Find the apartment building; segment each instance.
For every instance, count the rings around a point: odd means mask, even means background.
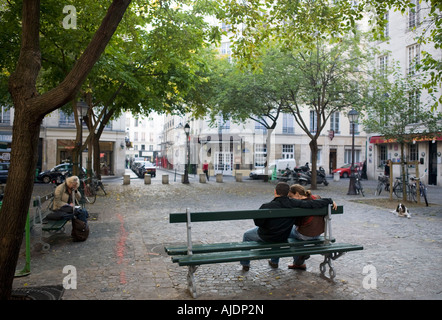
[[[430,7],[429,3],[412,0],[415,5],[415,9],[410,9],[404,14],[398,11],[390,10],[384,18],[388,21],[384,31],[387,38],[385,41],[379,41],[372,44],[379,48],[383,53],[376,57],[378,66],[381,69],[394,62],[399,62],[404,76],[413,77],[420,77],[421,75],[415,67],[421,58],[422,52],[427,51],[440,61],[442,60],[442,50],[434,48],[433,43],[419,44],[417,39],[430,27],[431,23],[428,18]],[[407,161],[419,161],[418,169],[420,175],[427,170],[427,174],[422,182],[435,185],[442,185],[442,136],[436,137],[429,137],[423,136],[409,143],[405,149]],[[367,140],[368,149],[367,158],[367,171],[369,178],[376,179],[378,175],[383,173],[385,163],[389,159],[396,163],[400,161],[400,145],[395,141],[388,140],[376,133],[371,133]],[[416,175],[416,167],[410,164],[407,168],[409,175]],[[423,92],[419,99],[425,101],[429,93]],[[394,175],[399,177],[399,166],[394,166]],[[435,112],[442,113],[442,105]],[[441,93],[439,89],[435,96],[439,98]]]
[[[148,116],[133,115],[128,111],[125,116],[126,134],[126,161],[129,162],[136,158],[142,158],[155,164],[160,167],[161,155],[160,151],[161,137],[161,133],[163,129],[163,116],[156,113],[153,113]]]
[[[48,170],[63,162],[73,162],[72,155],[72,151],[75,145],[76,129],[74,115],[65,114],[60,108],[45,117],[41,126],[38,151],[39,155],[37,166],[37,170]],[[107,125],[100,139],[100,164],[103,175],[124,175],[125,143],[125,139],[124,120],[120,118]],[[82,157],[81,161],[84,168],[89,160],[94,161],[88,157],[88,151],[87,149],[82,152]],[[88,134],[88,129],[84,124],[82,130],[83,141],[85,141]],[[11,117],[11,128],[12,126],[13,117]]]
[[[161,150],[163,167],[183,172],[186,160],[187,137],[184,130],[186,124],[190,125],[189,142],[191,173],[200,173],[204,162],[209,163],[209,173],[213,175],[219,173],[226,175],[234,175],[238,173],[248,176],[251,171],[265,166],[266,160],[270,163],[278,159],[295,159],[298,165],[302,165],[307,162],[311,163],[310,139],[296,124],[292,114],[282,114],[270,137],[270,145],[266,145],[268,131],[261,125],[252,120],[239,124],[229,119],[218,118],[216,124],[211,127],[208,119],[193,119],[188,116],[164,116],[164,129],[162,135]],[[328,174],[334,169],[346,163],[351,163],[352,139],[351,128],[347,117],[344,113],[338,112],[333,115],[329,128],[323,132],[318,140],[319,150],[317,158],[318,166],[322,166]],[[360,131],[360,126],[355,125],[355,162],[363,162],[366,157],[366,135]],[[306,108],[303,115],[304,119],[310,119],[312,131],[314,127],[314,115]]]
[[[161,137],[161,151],[163,167],[183,172],[186,161],[187,137],[184,131],[184,126],[189,123],[190,129],[189,139],[190,149],[190,168],[193,173],[200,172],[202,165],[206,160],[209,164],[210,174],[222,173],[226,175],[232,175],[243,172],[243,176],[248,176],[251,171],[265,166],[266,162],[271,163],[278,159],[295,159],[298,166],[311,162],[310,139],[306,133],[297,125],[293,116],[289,114],[282,114],[279,118],[277,125],[271,134],[269,146],[267,142],[267,130],[258,123],[251,120],[244,123],[238,124],[231,119],[218,118],[214,125],[210,126],[208,119],[192,119],[189,115],[181,116],[164,116],[164,127]],[[327,173],[345,164],[351,163],[352,157],[352,135],[350,123],[345,112],[337,112],[331,116],[329,122],[318,139],[319,151],[317,157],[317,165],[323,167]],[[366,136],[361,125],[355,125],[355,162],[363,162],[366,158]],[[230,59],[231,55],[231,43],[229,37],[223,36],[219,48],[219,54]],[[311,130],[315,130],[316,124],[315,114],[306,107],[301,117],[310,125]],[[225,23],[220,23],[222,30],[228,32],[230,28]]]

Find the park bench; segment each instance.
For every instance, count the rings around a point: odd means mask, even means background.
[[[60,231],[64,232],[64,227],[68,220],[64,219],[58,220],[51,220],[45,219],[47,215],[51,212],[51,209],[54,198],[54,194],[53,192],[42,197],[38,196],[33,200],[33,207],[35,208],[33,216],[30,216],[30,228],[36,227],[41,229],[40,237],[39,241],[42,245],[42,251],[49,251],[50,245],[42,240],[43,232],[55,233]]]
[[[328,265],[330,278],[334,278],[336,274],[331,263],[348,251],[362,250],[363,246],[341,243],[337,243],[332,236],[331,222],[332,214],[343,214],[343,207],[339,205],[336,211],[329,206],[318,209],[305,209],[301,208],[285,209],[269,209],[211,212],[191,212],[187,209],[185,213],[171,213],[169,217],[169,223],[187,223],[187,245],[165,247],[166,253],[172,257],[172,262],[188,267],[187,282],[190,293],[195,299],[197,295],[194,274],[199,265],[223,263],[247,260],[269,259],[275,257],[290,257],[296,255],[312,255],[319,254],[324,255],[324,260],[320,265],[320,273],[325,274]],[[310,216],[317,215],[324,216],[326,223],[324,236],[317,240],[303,241],[290,239],[286,242],[279,243],[257,242],[237,242],[202,244],[193,244],[191,232],[193,222],[202,222],[269,218]]]
[[[33,228],[40,228],[41,230],[38,241],[42,245],[42,249],[45,253],[49,250],[50,246],[49,244],[43,241],[43,231],[52,232],[62,230],[66,224],[67,220],[45,220],[45,217],[51,212],[50,210],[54,198],[54,194],[53,192],[42,197],[38,196],[33,200],[33,208],[35,208],[34,213],[31,215],[29,211],[28,212],[25,228],[26,260],[25,266],[21,269],[15,271],[15,277],[21,277],[29,275],[31,273],[30,264],[30,230]],[[48,203],[43,207],[44,203]]]

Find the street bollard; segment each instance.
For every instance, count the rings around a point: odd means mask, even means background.
[[[149,174],[145,174],[144,177],[144,183],[147,184],[151,184],[151,175]]]
[[[162,175],[162,184],[169,184],[169,175]]]
[[[216,182],[222,183],[223,181],[223,175],[221,174],[216,174]]]
[[[124,175],[123,178],[123,185],[129,185],[130,183],[130,175]]]
[[[199,174],[199,182],[202,183],[206,183],[206,176],[203,172],[203,174]]]
[[[236,182],[242,182],[242,173],[236,173],[235,178],[236,176]]]

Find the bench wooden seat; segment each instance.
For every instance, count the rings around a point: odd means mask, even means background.
[[[322,244],[311,246],[288,247],[284,248],[249,250],[230,252],[226,251],[222,252],[215,252],[189,255],[178,257],[174,257],[173,261],[178,263],[181,266],[185,266],[209,264],[232,262],[244,260],[250,260],[267,259],[281,257],[288,257],[293,256],[334,253],[346,252],[358,250],[363,250],[362,246],[348,244],[336,243],[334,244]]]
[[[65,219],[61,219],[63,220],[45,220],[43,223],[42,230],[48,232],[56,232],[62,230],[67,222],[69,221]]]
[[[336,274],[331,262],[349,251],[363,250],[363,246],[350,244],[336,243],[331,231],[331,224],[332,214],[343,214],[343,206],[338,206],[337,210],[332,210],[330,206],[318,209],[305,209],[301,208],[281,209],[244,210],[234,211],[204,212],[191,212],[187,209],[185,213],[171,213],[169,217],[170,223],[187,223],[187,245],[167,246],[165,250],[167,254],[172,256],[172,262],[188,267],[188,273],[187,278],[189,291],[193,297],[197,297],[194,274],[199,265],[234,262],[244,260],[253,260],[295,256],[320,254],[324,256],[324,260],[319,266],[322,274],[326,273],[326,267],[329,267],[330,278],[334,278]],[[191,237],[192,222],[205,222],[252,219],[267,218],[296,217],[312,216],[313,215],[324,216],[326,223],[324,236],[316,240],[303,241],[290,239],[286,242],[277,243],[259,242],[235,242],[200,244],[193,244]]]
[[[290,239],[286,242],[279,243],[263,242],[249,241],[251,242],[235,242],[223,243],[201,244],[193,245],[192,250],[193,254],[203,253],[218,252],[231,251],[246,250],[267,249],[288,247],[297,246],[305,246],[324,243],[325,239],[321,236],[318,240],[313,240],[303,241],[294,239]],[[177,246],[175,247],[165,247],[166,254],[173,256],[186,255],[188,250],[187,246]],[[178,257],[174,257],[172,262],[178,262],[173,260]],[[331,239],[332,242],[335,242],[335,239]]]

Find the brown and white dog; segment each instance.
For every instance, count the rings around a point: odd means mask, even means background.
[[[411,218],[411,216],[408,209],[404,204],[400,203],[399,202],[396,209],[390,212],[397,214],[395,215],[399,217],[404,217]]]

